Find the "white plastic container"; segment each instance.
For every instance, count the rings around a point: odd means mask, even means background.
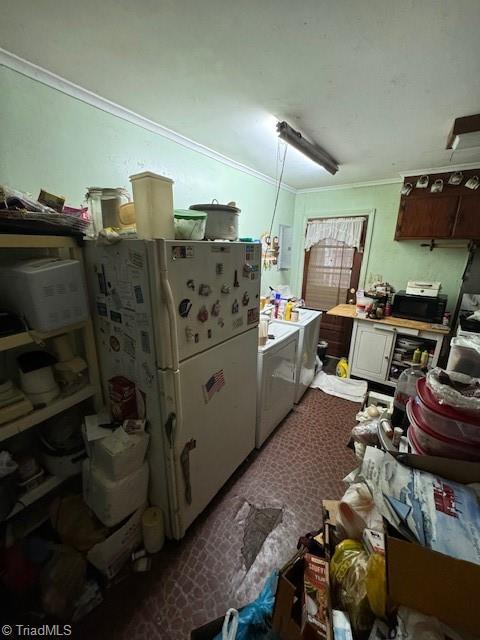
[[[98,468],[111,480],[119,480],[127,476],[142,466],[148,446],[149,439],[149,435],[144,432],[136,434],[127,434],[121,427],[113,433],[95,443],[92,458],[94,465]]]
[[[148,171],[130,176],[132,186],[135,211],[137,235],[142,239],[154,239],[158,238],[175,239],[173,211],[173,181],[169,178]]]
[[[446,368],[447,372],[455,372],[462,373],[469,376],[480,378],[480,336],[474,335],[472,336],[458,336],[452,339],[450,345],[450,352],[448,362]]]
[[[23,261],[11,266],[0,267],[0,298],[3,306],[26,318],[29,328],[40,331],[48,331],[86,320],[88,313],[88,305],[84,285],[82,271],[80,262],[76,260],[49,257]]]
[[[146,502],[149,476],[149,468],[146,462],[138,469],[126,477],[120,480],[111,480],[88,459],[83,463],[83,494],[85,502],[94,512],[101,522],[107,526],[115,526]]]
[[[207,219],[207,215],[205,212],[189,210],[175,210],[174,215],[175,239],[186,240],[203,240],[205,236],[205,230]]]
[[[147,552],[151,554],[159,552],[162,548],[165,540],[164,521],[162,510],[158,507],[150,507],[144,511],[142,518],[142,526],[144,546]]]

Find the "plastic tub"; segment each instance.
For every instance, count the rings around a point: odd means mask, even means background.
[[[413,434],[412,442],[415,449],[423,454],[462,460],[476,461],[480,461],[480,447],[476,447],[453,439],[442,436],[434,432],[428,425],[424,423],[418,412],[418,406],[411,398],[407,404],[407,416],[410,422],[411,435]]]
[[[470,415],[455,409],[447,405],[439,403],[428,386],[425,378],[418,380],[416,385],[417,393],[416,404],[418,408],[418,413],[422,421],[430,427],[438,435],[478,446],[480,446],[480,424]]]
[[[207,216],[206,212],[187,210],[175,210],[174,215],[175,239],[186,240],[203,240],[205,236],[205,229],[207,220]]]
[[[413,428],[410,426],[407,431],[407,439],[410,447],[413,454],[420,455],[426,455],[416,440],[414,435]]]

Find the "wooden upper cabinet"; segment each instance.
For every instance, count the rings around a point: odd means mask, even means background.
[[[448,183],[452,172],[429,175],[429,186],[424,189],[415,187],[420,176],[412,176],[405,178],[404,184],[412,184],[412,189],[408,195],[401,195],[400,205],[395,233],[395,240],[425,239],[423,240],[447,239],[480,240],[480,189],[472,190],[465,186],[466,181],[473,176],[480,176],[480,168],[463,171],[461,184],[455,185]],[[443,180],[443,191],[432,193],[431,188],[434,180]]]
[[[458,212],[452,235],[453,238],[462,239],[480,239],[480,197],[478,193],[473,193],[470,195],[461,195]]]
[[[395,239],[408,239],[421,238],[425,239],[440,238],[448,238],[452,236],[455,219],[458,207],[459,197],[455,195],[426,194],[422,196],[402,196],[396,230]]]

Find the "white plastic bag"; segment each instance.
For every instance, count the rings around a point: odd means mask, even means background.
[[[345,533],[345,537],[360,540],[362,539],[363,530],[367,528],[379,531],[383,531],[383,522],[382,517],[375,505],[373,497],[367,485],[360,481],[349,486],[341,500],[339,506],[337,519],[337,523]]]
[[[226,613],[222,629],[222,640],[235,640],[237,633],[238,626],[239,612],[235,609],[229,608]]]
[[[480,397],[470,397],[463,394],[451,386],[442,382],[442,378],[443,370],[439,368],[434,368],[427,373],[426,380],[427,385],[434,395],[438,402],[469,413],[476,414],[480,414]],[[480,379],[471,377],[461,373],[448,371],[446,375],[454,382],[467,385],[480,385]]]

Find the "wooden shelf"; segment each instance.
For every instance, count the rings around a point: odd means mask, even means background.
[[[59,478],[55,476],[51,476],[46,478],[43,482],[29,491],[28,491],[19,497],[17,503],[7,517],[7,520],[15,516],[21,511],[34,503],[62,484],[64,478]]]
[[[97,393],[93,385],[88,385],[77,392],[67,396],[62,396],[44,408],[36,410],[9,423],[0,425],[0,442],[16,435],[72,407],[86,399],[91,397]]]
[[[85,327],[87,321],[84,321],[46,332],[42,332],[33,330],[14,334],[0,338],[0,352],[12,349],[32,343],[38,343],[48,339],[62,334],[71,332]]]
[[[26,345],[32,342],[33,340],[29,332],[22,332],[0,338],[0,352],[6,351],[12,349],[22,346]]]
[[[32,235],[22,234],[10,234],[2,233],[0,236],[0,248],[69,248],[74,248],[78,246],[74,238],[67,236]]]

